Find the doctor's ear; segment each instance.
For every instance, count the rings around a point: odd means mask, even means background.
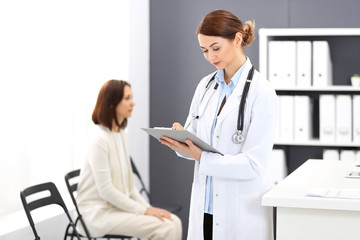
[[[242,44],[243,39],[242,37],[242,33],[240,32],[238,32],[235,34],[234,41],[236,45],[237,46],[241,46]]]

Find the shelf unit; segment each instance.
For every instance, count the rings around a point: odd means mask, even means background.
[[[294,39],[295,38],[300,38],[298,39],[305,38],[314,37],[318,38],[335,37],[360,37],[360,28],[260,28],[259,31],[259,70],[264,76],[268,76],[268,68],[267,64],[268,54],[268,41],[278,37],[290,38]]]
[[[323,87],[278,87],[275,89],[278,95],[307,95],[318,100],[319,94],[343,94],[360,95],[360,87],[353,87],[350,83],[350,75],[360,72],[360,28],[263,28],[259,30],[259,69],[262,75],[268,78],[268,42],[274,40],[312,41],[325,40],[329,42],[333,63],[333,86]],[[316,138],[308,141],[299,141],[279,140],[275,142],[274,148],[279,148],[285,150],[287,158],[289,174],[309,158],[322,158],[322,150],[325,148],[335,149],[340,148],[360,150],[360,143],[323,142]]]
[[[313,146],[332,147],[356,147],[354,148],[360,147],[360,144],[358,143],[343,143],[335,142],[337,143],[329,142],[322,142],[318,140],[300,141],[295,141],[291,142],[287,141],[282,141],[280,140],[275,142],[275,145],[292,146]]]
[[[316,87],[301,87],[285,88],[281,88],[279,87],[275,89],[278,92],[282,91],[295,92],[329,92],[340,93],[342,92],[347,93],[351,93],[360,94],[360,87],[344,86],[331,86],[327,87],[320,87],[322,88]]]

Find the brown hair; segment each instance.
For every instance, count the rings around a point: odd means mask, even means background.
[[[92,114],[92,119],[95,124],[100,124],[112,130],[112,119],[115,119],[116,125],[122,129],[127,126],[127,119],[125,118],[121,124],[118,121],[116,114],[116,107],[123,98],[125,85],[131,87],[129,83],[125,81],[121,80],[110,80],[106,82],[101,88],[99,92],[96,104]]]
[[[229,12],[221,9],[217,9],[212,11],[205,16],[200,23],[196,31],[196,35],[201,34],[209,36],[218,36],[232,40],[234,39],[237,32],[241,32],[243,40],[242,45],[246,46],[251,44],[255,38],[253,31],[255,27],[255,23],[250,21],[245,21],[245,28],[242,23],[236,16]]]

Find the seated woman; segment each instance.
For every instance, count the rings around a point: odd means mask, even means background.
[[[168,240],[180,240],[182,236],[182,225],[180,219],[166,210],[150,206],[148,202],[144,200],[135,186],[129,157],[128,140],[124,129],[135,105],[129,82],[118,80],[108,80],[100,90],[95,108],[93,112],[92,119],[97,126],[96,132],[90,142],[85,161],[79,180],[77,198],[78,206],[87,227],[92,237],[100,237],[106,234],[117,234],[145,238]],[[80,233],[85,234],[79,223],[78,229]]]

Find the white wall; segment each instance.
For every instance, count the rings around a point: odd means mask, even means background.
[[[60,189],[65,190],[63,176],[67,170],[81,166],[82,143],[91,121],[90,116],[100,86],[108,79],[122,79],[131,81],[135,100],[137,105],[129,122],[130,151],[147,186],[149,186],[149,137],[139,128],[149,126],[149,0],[66,0],[59,2],[44,0],[1,0],[0,5],[0,29],[2,37],[0,39],[0,105],[1,109],[0,116],[2,120],[0,142],[0,177],[11,182],[11,178],[27,177],[23,182],[10,184],[1,181],[0,186],[1,191],[6,186],[10,186],[8,194],[15,197],[10,202],[15,202],[19,211],[7,217],[0,218],[1,227],[0,240],[31,239],[32,235],[20,203],[19,191],[27,186],[44,181],[55,181]],[[38,227],[45,231],[43,239],[62,239],[63,231],[58,232],[58,225],[64,225],[65,217],[52,216],[51,218],[40,222]],[[6,168],[2,165],[7,156],[11,157]],[[43,160],[36,160],[40,151]],[[1,208],[7,203],[2,197]],[[65,144],[66,148],[55,148],[60,145]],[[26,167],[36,172],[30,174]],[[52,166],[56,171],[48,171]],[[10,138],[4,138],[6,132]],[[71,130],[63,131],[64,127]],[[65,109],[68,115],[61,111]],[[29,158],[35,159],[30,163]],[[45,119],[38,116],[47,116]]]
[[[149,58],[149,0],[130,0],[130,66],[129,79],[132,85],[135,103],[136,103],[132,117],[129,122],[130,153],[148,189],[149,189],[149,135],[139,128],[149,127],[149,109],[150,105],[149,100],[149,78]]]

